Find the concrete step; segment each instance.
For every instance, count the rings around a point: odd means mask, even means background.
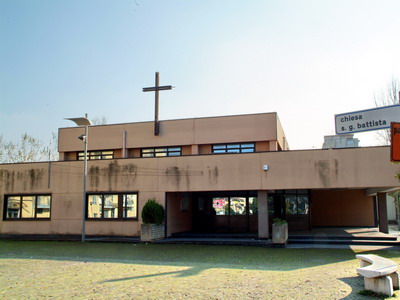
[[[381,246],[400,246],[400,242],[396,240],[389,240],[367,239],[317,239],[313,240],[311,239],[293,239],[289,238],[288,243],[291,244],[309,244],[332,245],[358,245]]]
[[[188,232],[190,233],[173,233],[170,238],[204,238],[208,239],[219,238],[242,239],[257,239],[259,235],[255,234],[251,233],[252,234],[246,233],[194,233]]]
[[[270,245],[270,240],[264,240],[248,238],[227,238],[229,237],[220,238],[222,237],[214,238],[207,237],[199,238],[200,237],[186,238],[181,237],[177,238],[171,237],[162,240],[156,241],[153,243],[162,244],[192,244],[215,245],[242,245],[263,246]]]
[[[338,236],[318,235],[290,235],[289,233],[289,239],[292,240],[315,240],[371,240],[392,241],[397,241],[397,237],[388,235],[389,236],[350,236],[352,235],[346,236]]]

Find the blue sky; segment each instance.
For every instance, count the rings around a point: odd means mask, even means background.
[[[154,113],[154,96],[140,89],[154,85],[154,72],[160,72],[161,84],[175,86],[174,90],[161,93],[160,120],[183,118],[267,112],[277,111],[292,149],[321,148],[324,135],[334,134],[334,114],[342,113],[374,107],[373,94],[385,87],[392,77],[400,78],[400,1],[338,0],[334,1],[308,0],[243,1],[225,0],[214,1],[162,0],[147,1],[137,0],[0,0],[0,133],[6,140],[16,140],[25,132],[46,142],[59,127],[74,126],[63,118],[83,116],[87,112],[91,118],[105,116],[109,123],[152,121]],[[374,134],[363,133],[357,135],[363,145],[374,145]]]

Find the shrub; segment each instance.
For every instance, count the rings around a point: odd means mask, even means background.
[[[149,199],[144,206],[142,210],[142,214],[141,215],[143,223],[148,224],[155,224],[159,225],[163,223],[164,221],[164,209],[162,205],[157,202],[153,199]]]
[[[273,220],[273,224],[278,225],[288,224],[287,223],[287,221],[283,219],[278,218],[274,218]]]

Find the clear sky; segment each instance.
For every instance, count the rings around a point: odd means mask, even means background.
[[[400,78],[400,1],[396,0],[307,0],[241,1],[229,0],[114,0],[0,0],[0,133],[6,140],[16,140],[25,132],[46,142],[59,127],[73,126],[65,117],[81,117],[87,112],[91,118],[105,116],[109,123],[151,121],[154,117],[154,94],[142,92],[142,87],[154,86],[154,72],[159,71],[162,85],[174,85],[175,90],[160,92],[160,120],[197,117],[269,112],[277,112],[284,128],[291,149],[321,148],[324,135],[334,134],[334,114],[349,112],[374,107],[373,94],[385,87],[392,77]],[[356,135],[363,145],[372,145],[374,135],[365,133]]]

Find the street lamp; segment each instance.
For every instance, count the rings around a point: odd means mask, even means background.
[[[80,139],[84,142],[84,161],[83,192],[83,204],[82,225],[82,242],[85,242],[85,228],[86,210],[87,206],[86,199],[86,189],[87,167],[87,159],[88,137],[88,129],[89,125],[92,125],[91,121],[87,118],[87,114],[85,114],[85,117],[75,118],[66,118],[66,120],[68,120],[72,121],[77,125],[81,127],[85,127],[85,133],[78,137]]]

